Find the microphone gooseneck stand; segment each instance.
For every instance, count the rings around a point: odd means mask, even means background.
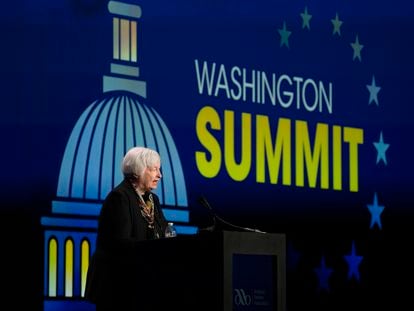
[[[217,221],[234,229],[251,232],[262,233],[267,233],[258,229],[251,228],[239,226],[231,223],[223,219],[218,215],[214,211],[207,200],[204,196],[200,196],[199,199],[199,203],[207,209],[208,209],[211,214],[212,214],[213,220],[213,225],[202,230],[205,231],[215,231],[217,227],[218,223]]]

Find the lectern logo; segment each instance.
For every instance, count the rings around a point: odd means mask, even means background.
[[[235,289],[234,298],[234,303],[238,306],[249,306],[251,303],[251,297],[248,293],[247,295],[244,289]]]

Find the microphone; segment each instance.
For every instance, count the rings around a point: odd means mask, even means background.
[[[213,210],[210,205],[206,198],[202,195],[199,198],[199,203],[205,207],[209,210],[214,213]]]
[[[216,214],[207,200],[203,195],[201,195],[198,200],[200,204],[210,211],[213,217],[213,225],[204,230],[210,231],[214,231],[216,227],[217,223],[217,220],[223,224],[224,224],[235,229],[252,232],[261,233],[266,233],[266,232],[256,229],[245,227],[238,226],[228,222],[220,217],[220,216]]]
[[[209,211],[213,218],[213,225],[210,226],[201,230],[205,231],[214,231],[216,230],[217,222],[217,217],[218,217],[213,210],[210,205],[206,198],[204,196],[200,196],[198,200],[200,204],[204,207]]]

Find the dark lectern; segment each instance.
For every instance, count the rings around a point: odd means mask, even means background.
[[[285,259],[286,240],[284,234],[227,231],[207,232],[191,236],[179,236],[175,238],[141,242],[137,244],[137,255],[140,266],[135,277],[140,285],[136,292],[137,305],[145,306],[145,310],[164,310],[168,305],[170,310],[201,310],[224,311],[237,310],[286,311],[286,290]],[[147,285],[143,287],[143,279]]]

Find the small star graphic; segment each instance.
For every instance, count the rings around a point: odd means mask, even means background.
[[[294,247],[292,242],[289,242],[287,246],[287,258],[288,258],[287,262],[287,266],[289,270],[294,270],[297,268],[300,258],[300,254],[298,250]]]
[[[327,267],[325,263],[325,259],[324,256],[322,256],[321,263],[320,267],[314,269],[319,279],[319,289],[329,291],[329,278],[331,274],[333,271],[333,269]]]
[[[280,46],[282,47],[284,45],[289,48],[289,41],[288,41],[290,34],[291,36],[291,31],[288,31],[286,27],[286,23],[284,21],[283,23],[283,27],[282,29],[278,29],[278,31],[281,37]]]
[[[355,243],[353,240],[352,245],[352,250],[350,254],[345,256],[344,257],[347,262],[349,267],[348,274],[348,279],[350,279],[354,276],[357,281],[359,281],[360,277],[358,268],[363,258],[362,256],[357,256],[356,253],[355,247]]]
[[[308,14],[307,7],[305,7],[304,11],[305,12],[300,14],[302,18],[302,29],[307,28],[310,30],[310,21],[312,17],[312,15]]]
[[[380,137],[378,142],[375,142],[373,143],[375,147],[377,150],[377,155],[376,164],[378,164],[380,160],[384,160],[383,161],[387,166],[386,152],[390,146],[390,144],[385,143],[384,144],[382,130],[380,133]]]
[[[332,19],[331,21],[333,25],[333,35],[338,34],[339,37],[341,35],[340,28],[343,22],[340,20],[339,19],[338,15],[337,13],[335,19]]]
[[[359,39],[357,34],[356,37],[356,38],[354,43],[351,43],[351,45],[354,51],[353,58],[354,61],[356,59],[354,58],[358,58],[361,62],[362,61],[361,56],[361,51],[364,46],[359,43]]]
[[[367,207],[371,214],[371,221],[370,228],[374,228],[373,227],[376,223],[380,229],[382,229],[381,220],[380,221],[380,216],[383,211],[385,207],[378,204],[377,194],[375,193],[374,195],[373,204],[368,204]]]
[[[370,104],[374,101],[378,107],[379,104],[378,102],[378,98],[377,96],[379,92],[381,89],[381,87],[377,86],[376,85],[375,78],[373,75],[371,85],[366,85],[367,88],[370,94],[369,103]]]

